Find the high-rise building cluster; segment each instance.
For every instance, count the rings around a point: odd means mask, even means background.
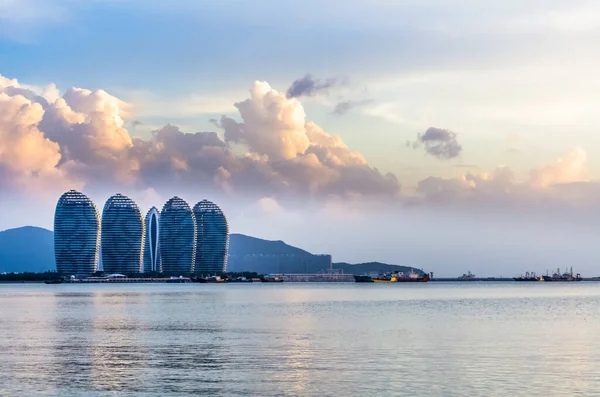
[[[182,199],[176,196],[166,202],[161,211],[153,206],[144,217],[136,202],[121,194],[116,194],[108,199],[100,216],[94,203],[82,193],[72,190],[62,195],[57,204],[54,222],[56,263],[58,272],[64,275],[89,276],[97,270],[100,260],[105,273],[162,272],[171,274],[196,273],[206,275],[226,271],[229,240],[229,229],[226,217],[217,205],[207,200],[200,201],[192,208]]]

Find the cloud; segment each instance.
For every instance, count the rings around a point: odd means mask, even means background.
[[[309,203],[346,202],[367,203],[374,207],[389,203],[460,205],[477,203],[493,206],[537,203],[541,200],[559,202],[591,202],[591,197],[600,197],[600,188],[587,172],[585,152],[580,148],[574,148],[554,162],[534,168],[523,178],[509,167],[501,166],[488,173],[467,173],[457,178],[428,177],[419,182],[414,196],[400,196],[400,184],[395,175],[383,173],[371,165],[361,153],[351,150],[341,137],[332,135],[308,119],[300,101],[276,90],[265,82],[255,82],[250,89],[248,98],[236,103],[237,117],[222,116],[215,125],[222,129],[222,135],[212,131],[189,133],[169,124],[154,130],[149,138],[131,137],[127,127],[133,125],[128,104],[102,90],[68,89],[61,96],[40,94],[44,89],[27,88],[16,80],[0,77],[0,186],[3,191],[47,191],[53,194],[70,187],[108,190],[127,189],[133,193],[148,192],[157,197],[167,197],[174,192],[195,194],[199,191],[236,197],[255,202],[267,196],[283,205],[289,201]],[[455,134],[446,130],[431,128],[419,137],[418,145],[424,145],[430,154],[447,159],[460,153]]]
[[[235,104],[244,122],[238,123],[225,116],[221,120],[225,133],[225,139],[232,142],[244,142],[252,152],[266,155],[274,159],[290,159],[295,157],[300,153],[304,153],[310,144],[304,128],[306,115],[300,102],[293,98],[288,98],[273,89],[265,82],[255,82],[250,92],[250,98]]]
[[[221,117],[220,124],[224,130],[225,141],[229,143],[238,143],[246,146],[252,155],[246,158],[245,162],[254,161],[254,171],[272,176],[271,185],[283,186],[299,194],[338,194],[359,193],[367,196],[376,195],[398,195],[400,186],[394,175],[382,175],[377,169],[369,167],[363,156],[356,152],[352,152],[339,137],[330,135],[313,122],[307,121],[304,109],[299,101],[273,89],[266,82],[255,82],[250,92],[250,98],[236,104],[243,121],[238,122],[226,116]]]
[[[370,103],[372,101],[367,99],[368,100],[350,100],[338,102],[335,107],[332,113],[338,115],[344,115],[354,108]]]
[[[62,181],[67,181],[62,170],[57,167],[62,158],[58,144],[46,138],[38,126],[44,115],[43,105],[21,95],[9,96],[4,88],[0,88],[0,180],[5,190],[12,189],[18,189],[29,190],[34,187],[43,190],[49,187],[60,185]],[[74,179],[68,183],[77,184]]]
[[[513,170],[505,166],[498,166],[493,172],[480,174],[468,173],[457,178],[451,178],[429,177],[419,182],[417,188],[418,202],[434,202],[442,204],[463,204],[476,203],[496,206],[538,204],[542,202],[578,202],[587,201],[592,197],[597,198],[600,190],[586,170],[586,153],[580,148],[573,148],[555,162],[535,168],[530,172],[527,178],[519,180]]]
[[[449,130],[432,127],[429,127],[424,134],[417,134],[417,139],[414,143],[407,142],[407,146],[411,146],[415,149],[424,146],[426,153],[440,159],[451,159],[459,156],[462,150],[462,148],[457,139],[456,133]]]
[[[284,212],[284,211],[280,204],[274,199],[270,197],[264,197],[257,200],[257,205],[261,212],[269,214],[280,214]]]
[[[542,188],[560,184],[565,184],[579,182],[587,182],[591,180],[585,169],[587,158],[585,151],[582,148],[576,147],[567,152],[564,156],[560,158],[553,164],[549,164],[539,168],[532,170],[530,178],[530,184],[535,187]]]
[[[287,98],[295,98],[303,96],[313,96],[322,93],[327,93],[329,89],[339,83],[339,80],[335,78],[329,78],[325,80],[316,79],[308,73],[305,76],[294,81],[287,91]]]
[[[76,181],[87,188],[124,186],[137,191],[152,191],[160,195],[163,190],[213,191],[225,194],[292,199],[326,197],[330,195],[376,197],[396,197],[401,187],[393,174],[384,175],[369,165],[361,154],[350,150],[340,137],[330,135],[317,125],[307,120],[303,106],[299,101],[273,89],[266,82],[255,82],[250,90],[250,97],[234,105],[240,116],[240,121],[224,116],[216,124],[224,130],[224,140],[215,131],[185,133],[176,126],[167,125],[153,131],[150,139],[131,137],[126,127],[137,125],[133,119],[129,120],[131,105],[101,90],[92,91],[80,88],[70,88],[60,97],[46,99],[30,89],[21,87],[17,81],[1,78],[0,128],[0,146],[7,154],[0,159],[0,164],[6,160],[5,168],[0,176],[0,184],[26,179],[24,175],[53,174],[63,177],[66,184]]]

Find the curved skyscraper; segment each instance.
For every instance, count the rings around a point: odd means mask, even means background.
[[[160,213],[156,207],[152,207],[147,213],[145,219],[145,227],[146,233],[144,255],[144,272],[161,272],[160,246],[159,241],[159,219]]]
[[[144,246],[144,221],[141,211],[135,202],[128,197],[120,194],[116,194],[108,199],[105,204],[102,215],[102,231],[101,236],[103,269],[105,273],[136,273],[141,272]]]
[[[55,257],[58,272],[64,275],[78,275],[83,276],[92,274],[96,271],[100,244],[100,237],[101,227],[99,214],[93,202],[85,195],[74,190],[70,190],[62,195],[58,201],[56,208],[54,222],[54,235]]]
[[[175,196],[165,203],[160,213],[159,226],[159,241],[161,253],[162,270],[166,273],[189,273],[194,271],[194,267],[196,247],[196,225],[193,212],[187,203],[179,197]]]
[[[194,206],[193,210],[196,220],[197,238],[196,249],[195,272],[203,274],[213,274],[226,271],[226,266],[229,241],[229,229],[226,217],[218,206],[207,200],[202,200]]]

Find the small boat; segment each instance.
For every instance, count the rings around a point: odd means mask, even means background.
[[[180,277],[173,276],[175,277],[171,277],[167,280],[165,281],[168,283],[184,283],[191,282],[191,279],[187,277],[179,276]]]
[[[253,282],[252,279],[248,279],[244,277],[238,277],[234,279],[229,279],[228,282],[231,283],[249,283]]]
[[[467,274],[463,274],[463,275],[457,278],[457,280],[464,281],[472,281],[476,276],[469,271],[468,270]]]
[[[206,278],[206,282],[209,283],[226,283],[229,281],[226,279],[222,278],[219,276],[214,276]]]
[[[260,282],[267,283],[278,283],[283,282],[283,280],[277,277],[273,276],[266,276],[260,280],[262,281]]]
[[[229,281],[228,280],[219,276],[212,276],[210,277],[196,277],[192,279],[193,282],[198,283],[226,283]]]
[[[43,282],[46,284],[62,284],[63,282],[63,280],[61,279],[57,279],[53,280],[49,280]]]

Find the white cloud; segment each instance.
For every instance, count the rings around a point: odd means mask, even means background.
[[[534,205],[539,202],[557,202],[566,201],[579,202],[592,190],[596,190],[596,184],[587,171],[586,166],[586,153],[580,148],[573,148],[555,162],[535,168],[525,177],[519,179],[514,171],[506,166],[498,166],[493,172],[477,174],[469,173],[457,178],[449,178],[429,177],[419,182],[417,192],[420,196],[417,201],[421,200],[443,204],[470,204],[477,203],[500,208],[506,205]]]
[[[587,158],[585,151],[581,148],[576,147],[570,150],[564,156],[560,158],[553,164],[549,164],[532,171],[530,179],[530,184],[534,187],[547,187],[559,184],[565,184],[579,182],[587,182],[591,181],[591,177],[587,172],[585,167]]]
[[[270,197],[264,197],[257,200],[257,204],[260,211],[269,214],[274,214],[279,215],[285,212],[278,202],[274,198]]]
[[[300,153],[304,153],[310,144],[304,127],[306,115],[302,106],[296,98],[287,98],[284,94],[272,89],[268,83],[256,81],[250,91],[250,98],[236,104],[244,123],[237,123],[227,117],[222,120],[225,131],[225,138],[230,141],[246,143],[252,152],[269,156],[274,159],[293,159]]]
[[[303,106],[295,99],[288,99],[265,83],[254,83],[250,98],[236,104],[243,121],[239,123],[225,116],[221,120],[227,141],[239,141],[248,147],[249,153],[241,156],[230,150],[227,143],[214,132],[184,133],[174,126],[168,125],[154,131],[151,139],[131,138],[125,120],[130,114],[131,105],[101,90],[92,91],[73,87],[51,103],[31,90],[19,86],[16,80],[2,79],[5,102],[18,104],[13,106],[2,104],[4,110],[16,114],[3,129],[5,145],[10,146],[17,129],[34,130],[34,135],[22,133],[16,135],[41,139],[54,151],[53,155],[22,151],[28,155],[19,159],[33,164],[24,164],[21,168],[34,169],[43,167],[68,174],[74,180],[83,181],[88,185],[125,185],[135,189],[155,188],[159,192],[161,185],[176,188],[217,190],[231,194],[316,197],[332,194],[347,195],[351,194],[394,196],[399,192],[399,184],[393,175],[383,175],[369,166],[361,155],[350,150],[339,137],[331,136],[315,124],[306,121]],[[31,115],[20,111],[20,103],[31,105]],[[51,100],[56,94],[55,87],[50,86],[46,97]]]
[[[314,122],[307,121],[302,103],[271,88],[267,83],[257,82],[252,87],[249,98],[236,104],[242,121],[223,116],[219,124],[225,129],[225,141],[214,132],[185,133],[175,126],[168,125],[154,131],[151,139],[131,138],[126,127],[131,105],[101,90],[69,89],[62,97],[56,98],[56,88],[51,86],[46,90],[50,93],[43,98],[12,79],[0,78],[0,165],[2,169],[0,183],[21,187],[42,176],[55,185],[73,184],[77,186],[126,186],[135,191],[151,191],[160,196],[163,189],[193,191],[198,190],[215,191],[227,195],[248,197],[255,201],[265,197],[278,203],[309,199],[328,204],[329,214],[335,216],[339,202],[362,202],[374,206],[399,202],[401,186],[393,174],[383,174],[369,165],[363,154],[351,150],[339,136],[330,135]],[[505,201],[534,202],[538,197],[577,200],[584,189],[573,184],[592,182],[583,149],[575,148],[553,163],[534,168],[527,178],[519,178],[518,173],[508,167],[498,167],[492,173],[466,174],[459,178],[428,177],[419,183],[413,202],[463,203],[473,201],[501,204]],[[248,149],[245,154],[239,154],[239,147],[229,147],[234,141]],[[262,203],[276,208],[272,201]]]

